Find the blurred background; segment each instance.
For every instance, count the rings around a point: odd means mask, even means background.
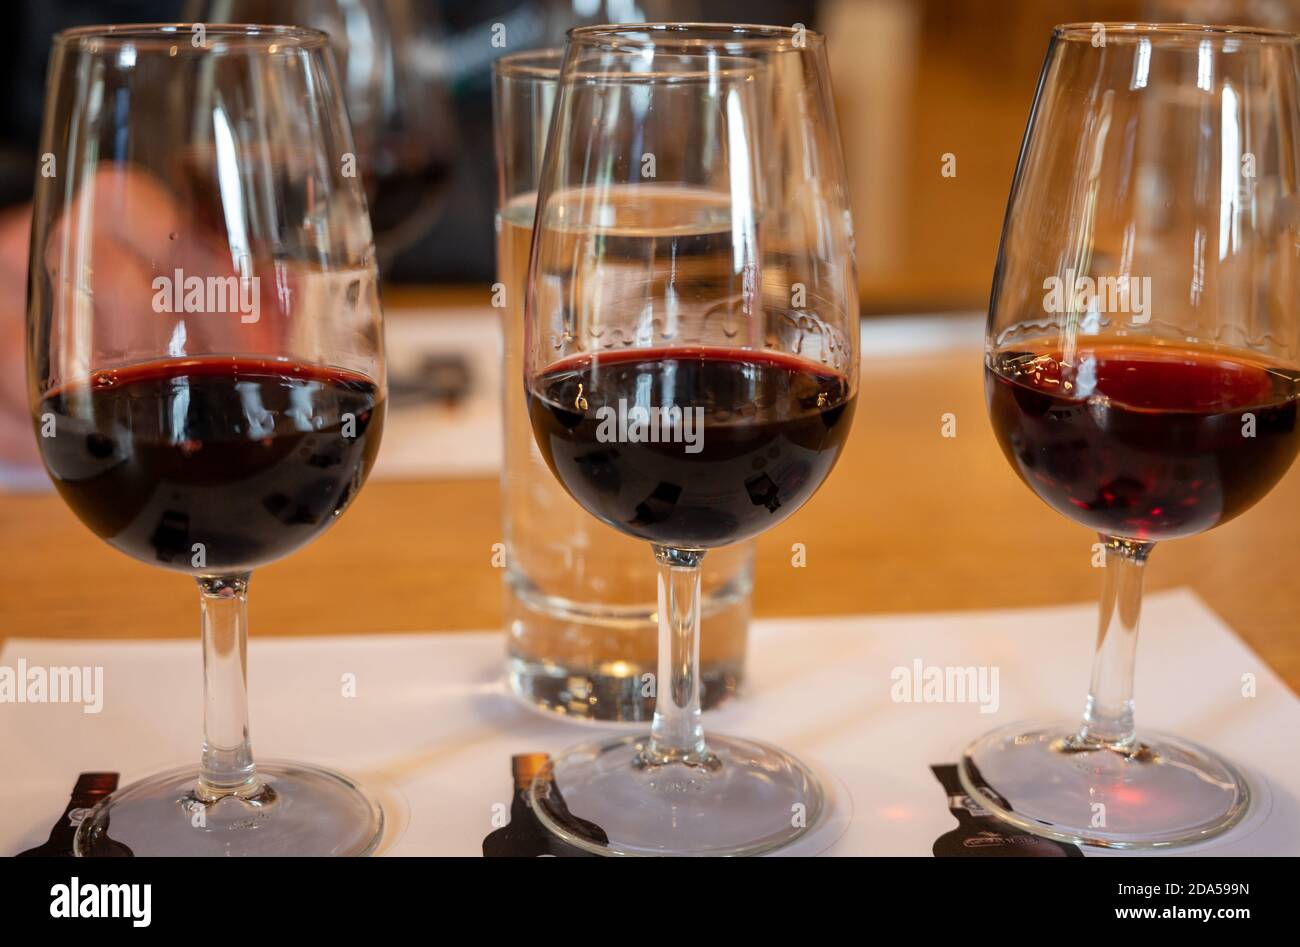
[[[493,278],[495,186],[491,132],[490,64],[500,55],[561,44],[566,28],[583,23],[668,19],[809,25],[827,35],[856,220],[862,310],[867,315],[979,310],[985,306],[1010,181],[1051,26],[1057,22],[1143,19],[1264,25],[1289,29],[1300,26],[1300,0],[442,0],[48,0],[11,7],[0,43],[8,106],[0,115],[0,462],[33,459],[21,360],[29,215],[50,38],[56,31],[81,24],[186,20],[293,23],[323,28],[334,37],[370,200],[389,304],[403,300],[403,284],[438,287],[439,298],[483,303]]]
[[[349,47],[341,56],[360,151],[382,149],[369,168],[376,229],[382,238],[400,228],[385,248],[388,282],[491,283],[494,265],[490,66],[499,55],[562,43],[565,29],[576,24],[650,19],[703,20],[807,25],[826,32],[854,198],[864,312],[961,309],[984,305],[1010,179],[1050,28],[1058,22],[1139,19],[1295,27],[1300,21],[1300,0],[441,0],[214,0],[48,0],[13,6],[0,44],[8,107],[0,116],[0,205],[20,210],[31,193],[50,36],[62,28],[93,23],[182,20],[292,23],[321,26]],[[3,241],[5,274],[15,270],[12,239]]]

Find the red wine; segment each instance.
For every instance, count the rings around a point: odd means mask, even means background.
[[[53,390],[40,404],[35,419],[43,459],[58,491],[77,516],[101,538],[137,559],[198,575],[213,575],[244,571],[286,555],[321,533],[350,502],[373,464],[383,427],[384,403],[372,381],[352,372],[256,358],[213,357],[176,359],[96,372],[88,379]]]
[[[1285,474],[1300,446],[1297,413],[1297,372],[1263,361],[1217,351],[1149,345],[1102,343],[1078,350],[1067,364],[1058,350],[1026,345],[994,356],[986,369],[986,390],[993,427],[1003,451],[1025,482],[1054,509],[1102,534],[1151,541],[1193,535],[1232,519],[1261,498]]]
[[[561,361],[534,380],[528,397],[530,418],[542,456],[568,492],[587,510],[625,533],[656,543],[689,548],[721,546],[748,538],[778,523],[804,503],[824,480],[840,453],[852,419],[854,396],[846,376],[801,359],[765,351],[667,347],[583,355]]]
[[[362,177],[366,184],[367,203],[377,244],[395,252],[405,247],[386,245],[404,236],[412,241],[429,230],[436,218],[452,175],[451,163],[439,158],[431,158],[421,167],[363,168]]]

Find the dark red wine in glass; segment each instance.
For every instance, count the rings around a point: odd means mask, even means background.
[[[1267,493],[1288,469],[1300,447],[1296,371],[1260,358],[1218,350],[1112,341],[1079,348],[1067,363],[1059,348],[1020,344],[991,358],[985,370],[990,417],[1003,452],[1028,486],[1057,511],[1103,534],[1156,542],[1196,534],[1233,519]]]
[[[1257,803],[1257,790],[1232,761],[1231,733],[1205,724],[1224,716],[1194,696],[1216,692],[1195,662],[1180,664],[1195,648],[1172,613],[1162,615],[1161,674],[1177,684],[1180,710],[1219,747],[1138,725],[1139,644],[1144,576],[1163,542],[1200,536],[1246,512],[1283,478],[1299,449],[1297,311],[1300,215],[1274,213],[1277,194],[1296,194],[1298,178],[1300,39],[1290,34],[1193,24],[1062,24],[1052,34],[1010,192],[990,295],[983,359],[989,418],[1002,451],[1022,481],[1056,512],[1092,531],[1075,559],[1076,576],[1091,572],[1100,589],[1094,656],[1082,713],[1070,720],[1051,714],[1004,725],[968,743],[957,766],[960,785],[991,817],[1057,841],[1109,849],[1161,849],[1205,841],[1238,825]],[[1048,542],[1033,507],[989,517],[989,532],[1023,554]],[[1253,552],[1227,538],[1201,541],[1203,572],[1241,567]],[[1015,580],[1027,588],[1041,584],[1041,563],[1023,556]],[[1036,699],[1043,712],[1056,702],[1046,691]],[[1044,635],[1055,632],[1056,621],[1042,621]]]
[[[343,773],[295,761],[255,762],[248,719],[248,594],[253,572],[309,544],[338,519],[361,488],[379,450],[385,407],[383,325],[371,225],[343,94],[325,33],[297,27],[205,23],[202,43],[188,24],[89,26],[59,33],[52,46],[41,151],[76,173],[37,179],[32,224],[26,340],[31,417],[45,466],[63,501],[97,536],[138,561],[191,578],[199,595],[203,728],[196,764],[156,772],[113,791],[84,816],[73,838],[73,854],[153,856],[366,855],[382,844],[385,820],[380,802]],[[322,597],[365,594],[348,581],[320,591]],[[96,95],[79,95],[86,76],[95,76]],[[139,633],[134,615],[123,615],[123,633]]]
[[[54,389],[38,404],[35,420],[41,453],[57,490],[82,521],[108,543],[142,561],[200,575],[246,571],[284,556],[326,529],[350,502],[373,464],[382,429],[385,405],[372,381],[352,372],[260,358],[205,357],[168,360],[94,372],[88,379]]]
[[[580,507],[615,529],[644,541],[657,564],[658,664],[641,685],[656,701],[650,732],[585,744],[555,755],[534,780],[528,799],[541,825],[585,851],[613,855],[755,855],[782,847],[815,829],[827,811],[825,793],[815,771],[781,748],[739,737],[704,734],[699,697],[701,577],[710,550],[745,540],[786,521],[821,486],[846,444],[858,381],[858,303],[847,192],[822,41],[778,27],[640,24],[570,30],[538,189],[523,324],[524,388],[539,454]],[[600,837],[573,824],[573,816],[601,827]],[[558,568],[570,537],[555,537]]]
[[[527,401],[535,436],[544,458],[563,486],[586,509],[623,532],[652,542],[691,548],[710,548],[738,542],[768,529],[800,507],[819,487],[839,456],[851,424],[854,400],[847,377],[819,364],[777,352],[702,348],[628,349],[558,361],[535,379]]]

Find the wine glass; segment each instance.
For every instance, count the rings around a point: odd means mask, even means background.
[[[657,699],[651,733],[570,749],[537,774],[530,792],[535,813],[551,830],[586,850],[609,854],[756,854],[789,843],[815,825],[824,811],[823,791],[811,770],[784,751],[752,740],[703,735],[699,703],[700,562],[707,550],[747,539],[784,520],[814,493],[838,458],[850,427],[857,387],[857,296],[847,193],[822,36],[802,29],[659,23],[573,29],[569,34],[540,184],[525,317],[524,370],[529,414],[540,451],[554,475],[581,506],[608,524],[651,545],[658,564],[659,672],[642,683]]]
[[[254,761],[247,732],[246,596],[250,572],[312,541],[339,517],[363,483],[378,449],[386,406],[382,327],[371,233],[348,122],[325,34],[300,28],[181,24],[91,27],[63,32],[54,39],[34,208],[28,323],[28,383],[39,449],[58,492],[84,524],[112,546],[147,564],[193,576],[199,585],[204,666],[204,739],[200,763],[145,778],[103,800],[81,824],[74,844],[79,855],[365,854],[376,848],[384,824],[380,807],[351,780],[328,770],[299,763]]]
[[[1199,534],[1237,516],[1266,494],[1288,469],[1300,445],[1296,406],[1300,343],[1296,299],[1300,297],[1297,120],[1297,37],[1261,29],[1149,24],[1075,24],[1054,29],[1011,193],[993,287],[986,343],[986,391],[992,425],[1005,456],[1027,485],[1052,508],[1098,533],[1105,566],[1097,650],[1082,723],[1020,723],[989,734],[966,748],[959,771],[963,784],[982,806],[1024,829],[1068,841],[1118,849],[1165,846],[1207,838],[1234,825],[1249,808],[1249,784],[1233,765],[1184,738],[1134,729],[1133,675],[1143,572],[1156,542]]]
[[[444,78],[439,74],[439,45],[443,31],[438,4],[423,0],[189,0],[186,13],[196,21],[231,23],[279,22],[320,29],[330,36],[351,123],[381,266],[387,269],[394,259],[428,233],[440,215],[452,173],[457,145],[456,125]]]

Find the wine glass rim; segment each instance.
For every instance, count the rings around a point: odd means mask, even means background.
[[[563,49],[559,47],[546,48],[513,53],[497,58],[493,64],[493,70],[499,76],[512,78],[557,80],[564,53]]]
[[[794,27],[774,25],[698,22],[645,22],[578,26],[566,31],[570,45],[625,47],[637,48],[663,46],[681,48],[712,49],[738,46],[746,50],[759,49],[800,51],[823,45],[824,35],[801,25]],[[639,41],[633,38],[638,34],[649,34]]]
[[[95,25],[69,28],[54,35],[54,45],[65,46],[105,43],[115,46],[126,45],[156,44],[161,47],[174,47],[180,45],[177,40],[190,38],[201,29],[205,37],[234,38],[255,46],[265,45],[270,53],[275,46],[287,49],[309,49],[326,48],[329,43],[328,34],[312,28],[286,25],[175,22]]]
[[[1180,22],[1149,22],[1119,21],[1111,22],[1100,21],[1096,22],[1074,22],[1059,24],[1052,29],[1053,38],[1071,41],[1090,41],[1097,33],[1099,28],[1108,33],[1149,38],[1161,36],[1175,38],[1203,37],[1254,39],[1263,42],[1295,43],[1300,37],[1296,33],[1265,27],[1203,24]]]

